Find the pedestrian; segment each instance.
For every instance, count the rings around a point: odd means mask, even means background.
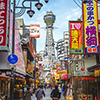
[[[43,89],[43,86],[37,86],[39,87],[36,91],[35,95],[37,99],[38,100],[42,100],[43,96],[43,94],[45,98],[45,93]]]
[[[67,88],[67,84],[64,84],[63,89],[64,87],[64,93],[63,94],[64,98],[66,98]]]
[[[46,91],[46,84],[43,84],[43,85]]]
[[[60,84],[59,83],[58,87],[60,94],[62,93],[62,89]]]
[[[52,99],[53,100],[59,100],[60,98],[60,93],[58,87],[58,85],[55,85],[55,89],[52,90],[50,96]]]
[[[31,96],[33,95],[32,92],[31,92],[29,87],[27,87],[27,90],[24,95],[24,100],[31,100]]]

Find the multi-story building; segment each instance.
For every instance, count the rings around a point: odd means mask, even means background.
[[[57,41],[57,48],[56,46],[57,50],[57,59],[62,60],[64,60],[64,39],[61,39]]]

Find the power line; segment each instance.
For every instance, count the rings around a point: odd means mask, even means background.
[[[17,4],[17,7],[19,5],[20,1],[21,0],[19,0]]]
[[[82,7],[74,0],[73,0],[77,5],[79,7],[82,9]]]

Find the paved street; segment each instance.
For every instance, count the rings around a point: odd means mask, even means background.
[[[42,99],[45,100],[51,100],[50,96],[51,90],[52,89],[46,89],[45,92],[46,96]],[[32,100],[36,100],[35,95],[33,95]],[[62,95],[60,100],[65,100]]]

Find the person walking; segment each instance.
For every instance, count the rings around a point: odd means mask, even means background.
[[[45,93],[43,89],[43,86],[39,86],[39,87],[36,91],[35,95],[37,99],[38,100],[42,100],[43,96],[43,94],[45,98]]]
[[[31,92],[29,87],[27,87],[27,90],[24,95],[24,100],[31,100],[31,96],[33,95],[32,92]]]
[[[60,93],[58,87],[58,85],[55,85],[55,89],[52,90],[50,96],[52,99],[53,100],[59,100],[60,98]]]
[[[63,90],[64,90],[63,95],[65,98],[66,96],[67,88],[67,84],[64,83]]]
[[[60,84],[59,83],[58,87],[60,94],[62,93],[62,89]]]

